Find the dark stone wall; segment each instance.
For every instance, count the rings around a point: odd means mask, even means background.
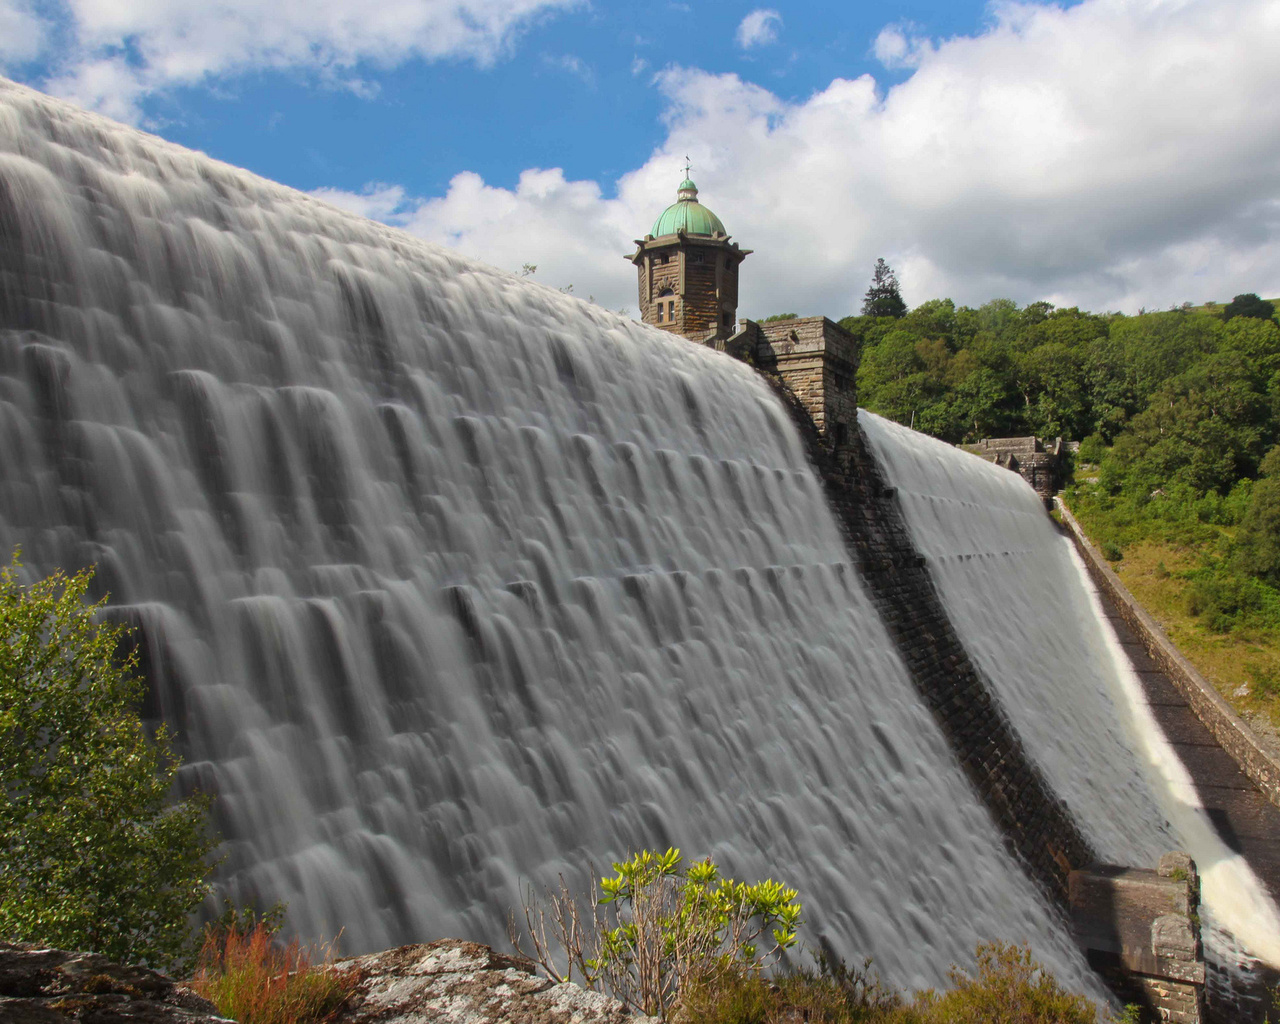
[[[920,693],[938,721],[958,761],[1005,836],[1007,845],[1057,904],[1066,906],[1069,873],[1096,859],[1065,805],[1057,798],[1030,757],[994,697],[990,686],[963,646],[952,625],[920,553],[913,544],[894,490],[888,487],[859,427],[850,431],[846,443],[838,445],[823,438],[802,401],[774,374],[763,374],[790,411],[818,471],[870,594]]]

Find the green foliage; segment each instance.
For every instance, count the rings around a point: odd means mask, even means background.
[[[1107,451],[1102,434],[1094,432],[1083,440],[1077,453],[1077,462],[1096,465],[1101,461]]]
[[[208,929],[200,952],[197,970],[191,985],[196,992],[213,1002],[219,1014],[242,1024],[321,1024],[342,1006],[360,979],[354,972],[329,969],[335,955],[335,942],[314,951],[302,948],[296,939],[283,948],[273,942],[273,930],[261,921],[249,931]]]
[[[599,953],[585,963],[593,978],[605,979],[612,990],[632,1006],[650,1015],[663,1016],[682,987],[715,971],[738,970],[754,974],[794,944],[802,910],[796,891],[770,879],[750,884],[723,877],[709,857],[683,868],[681,851],[671,848],[662,853],[642,850],[627,861],[613,863],[615,875],[602,878],[599,904],[613,910],[611,925],[603,928]]]
[[[1142,493],[1183,483],[1200,493],[1214,490],[1225,494],[1240,477],[1252,476],[1274,432],[1264,384],[1242,353],[1226,350],[1208,355],[1189,369],[1165,382],[1153,395],[1149,406],[1135,417],[1111,450],[1115,473],[1124,476],[1126,488]]]
[[[760,322],[765,323],[794,320],[799,318],[798,314],[794,313],[781,313],[764,317]]]
[[[28,586],[20,585],[15,564],[0,570],[0,937],[71,949],[95,950],[121,961],[162,967],[181,963],[191,948],[187,917],[206,895],[207,857],[212,845],[205,831],[205,802],[195,798],[170,806],[166,797],[178,766],[164,728],[150,741],[136,711],[144,686],[136,676],[136,653],[119,662],[115,651],[126,639],[124,628],[100,621],[103,604],[84,603],[92,572],[52,576]]]
[[[609,991],[635,1011],[664,1018],[679,997],[714,977],[757,974],[794,945],[802,911],[796,891],[772,880],[747,884],[723,877],[710,858],[685,866],[679,849],[643,851],[613,865],[614,874],[600,880],[599,895],[592,889],[590,917],[584,915],[577,898],[561,880],[559,892],[548,891],[549,911],[534,901],[532,892],[525,899],[524,920],[534,955],[524,955],[513,915],[508,932],[516,951],[558,981],[572,980],[575,970],[590,987]]]

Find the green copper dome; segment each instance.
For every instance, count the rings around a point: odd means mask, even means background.
[[[651,234],[655,237],[673,234],[680,230],[688,234],[710,236],[716,234],[727,235],[724,225],[714,213],[698,202],[696,185],[687,177],[679,186],[677,202],[668,207],[655,222]]]

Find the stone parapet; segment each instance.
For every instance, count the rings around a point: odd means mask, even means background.
[[[1245,774],[1273,804],[1280,806],[1280,759],[1267,749],[1248,724],[1241,719],[1214,687],[1177,649],[1161,628],[1124,586],[1098,550],[1091,543],[1066,505],[1058,498],[1058,508],[1095,584],[1110,596],[1118,612],[1138,637],[1149,654],[1183,696],[1195,714]]]
[[[856,375],[860,359],[860,349],[857,339],[827,317],[819,316],[753,324],[754,362],[762,370],[778,374],[804,406],[820,433],[831,440],[842,441],[855,427],[857,414]]]

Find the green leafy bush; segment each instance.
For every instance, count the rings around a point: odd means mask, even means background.
[[[709,858],[684,867],[680,850],[671,848],[664,852],[642,851],[613,865],[614,875],[603,877],[591,896],[590,916],[584,920],[577,897],[561,883],[559,893],[548,893],[549,911],[536,904],[531,893],[525,904],[525,922],[535,951],[530,958],[556,980],[572,980],[575,970],[589,986],[609,991],[635,1011],[665,1018],[680,994],[716,975],[757,974],[795,944],[802,911],[795,890],[772,880],[746,884],[723,876]],[[567,970],[562,975],[548,933],[547,912]],[[513,924],[510,938],[520,952],[519,937]]]
[[[17,581],[17,561],[0,571],[0,937],[69,949],[95,950],[119,961],[163,967],[183,964],[191,950],[188,916],[206,895],[211,841],[205,831],[205,801],[193,798],[173,805],[166,799],[178,765],[163,727],[150,740],[137,712],[145,686],[136,676],[136,652],[120,662],[115,655],[126,630],[99,620],[103,603],[85,604],[91,571],[67,577],[60,572],[26,587]]]

